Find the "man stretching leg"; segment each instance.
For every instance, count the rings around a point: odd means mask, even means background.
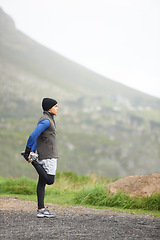
[[[58,111],[57,101],[53,99],[49,98],[44,98],[42,102],[42,107],[44,111],[42,116],[39,121],[36,128],[31,134],[28,139],[25,151],[23,157],[29,162],[31,162],[34,167],[39,175],[39,178],[37,186],[37,196],[38,204],[37,217],[55,217],[56,215],[52,213],[46,208],[45,209],[44,204],[45,188],[46,184],[50,185],[54,183],[57,166],[58,151],[57,150],[57,134],[56,127],[54,119],[54,116],[57,115]],[[37,150],[38,156],[38,161],[32,159],[30,154]]]

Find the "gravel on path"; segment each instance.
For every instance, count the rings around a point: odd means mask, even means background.
[[[56,218],[44,218],[40,219],[36,217],[36,203],[28,201],[21,201],[17,199],[9,199],[1,197],[0,200],[0,239],[15,240],[23,239],[24,240],[39,239],[46,240],[50,239],[69,240],[76,240],[74,239],[83,240],[97,239],[104,240],[117,239],[121,240],[136,239],[141,239],[146,240],[153,239],[157,240],[160,239],[160,219],[156,218],[151,215],[137,215],[109,210],[87,208],[74,206],[70,207],[63,205],[63,206],[51,204],[47,204],[50,210],[55,212],[57,214]]]

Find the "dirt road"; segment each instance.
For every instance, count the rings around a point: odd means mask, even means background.
[[[151,239],[160,240],[160,219],[154,217],[150,215],[136,215],[125,213],[115,212],[110,210],[94,209],[79,207],[72,207],[47,204],[51,210],[52,210],[58,215],[53,219],[44,218],[39,220],[36,216],[36,203],[14,199],[10,199],[0,198],[0,239],[15,240],[23,239],[24,240],[31,240],[42,239],[46,240],[50,239],[69,240],[88,240],[93,239],[105,240],[116,239],[120,240],[139,239],[147,240]]]

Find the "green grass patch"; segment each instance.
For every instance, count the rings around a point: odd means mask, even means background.
[[[134,214],[151,214],[157,217],[160,217],[160,194],[153,195],[149,197],[131,197],[127,194],[120,192],[114,195],[110,194],[106,187],[107,184],[118,179],[114,179],[101,177],[94,175],[90,176],[91,177],[78,175],[72,172],[57,172],[56,176],[56,180],[54,184],[46,187],[45,200],[46,203],[51,203],[63,205],[63,204],[72,205],[78,205],[97,208],[111,208],[115,210],[128,212],[128,211]],[[36,193],[36,189],[37,181],[29,179],[25,177],[17,178],[0,178],[0,195],[10,195],[19,197],[17,199],[35,201],[37,200]]]
[[[36,188],[36,182],[33,180],[29,179],[25,177],[20,177],[22,178],[0,178],[0,194],[16,194],[27,195],[31,195],[35,194]]]
[[[90,205],[93,206],[100,206],[105,207],[103,206],[112,207],[119,207],[123,209],[134,209],[155,210],[160,210],[160,194],[151,195],[150,197],[130,197],[128,194],[120,192],[116,194],[112,195],[109,192],[106,188],[104,184],[96,184],[93,186],[87,186],[77,193],[75,198],[74,200],[76,204]]]

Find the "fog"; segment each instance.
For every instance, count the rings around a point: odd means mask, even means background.
[[[160,18],[159,12],[160,8],[160,2],[157,0],[96,0],[44,0],[13,0],[0,0],[0,7],[14,19],[17,28],[37,41],[58,53],[90,69],[114,80],[154,96],[160,97],[160,71],[159,67],[160,59],[160,30],[159,26]]]

